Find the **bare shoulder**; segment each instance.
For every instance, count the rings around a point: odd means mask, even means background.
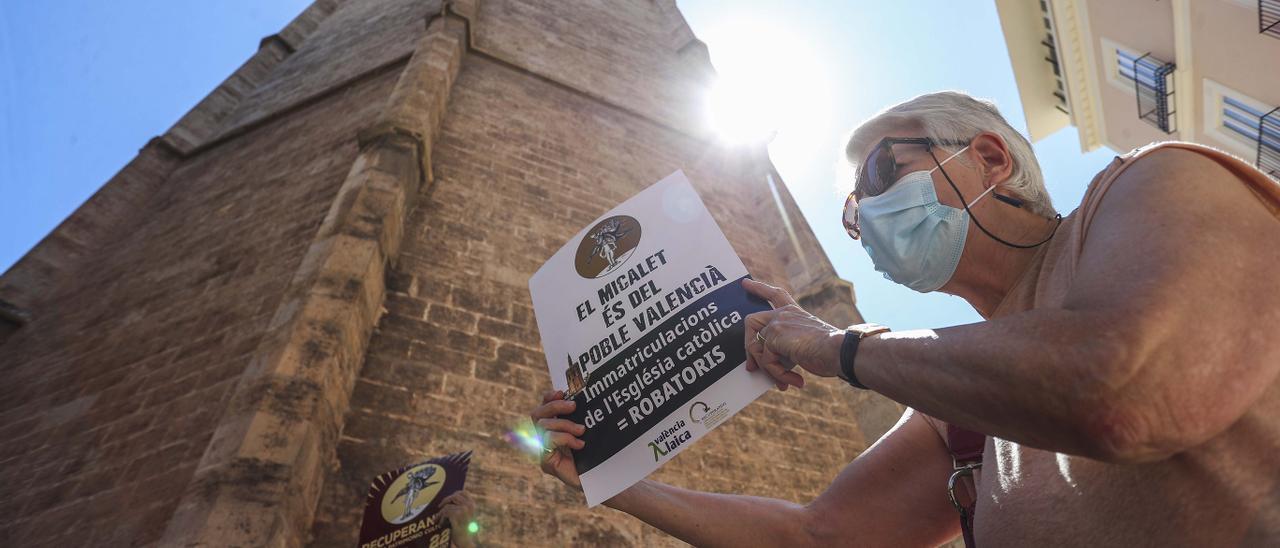
[[[1106,190],[1089,221],[1090,240],[1129,244],[1136,243],[1129,238],[1139,238],[1144,242],[1169,240],[1189,244],[1202,240],[1215,241],[1234,233],[1275,230],[1275,219],[1241,175],[1207,154],[1176,147],[1162,147],[1144,154],[1121,172]]]
[[[1128,206],[1143,206],[1160,210],[1176,210],[1202,208],[1220,201],[1248,197],[1252,194],[1240,176],[1209,155],[1183,148],[1173,147],[1161,147],[1142,155],[1117,176],[1107,193],[1104,203],[1122,201]]]
[[[1186,307],[1188,313],[1205,314],[1209,307],[1222,308],[1222,302],[1259,301],[1259,297],[1235,289],[1249,287],[1252,277],[1280,266],[1280,254],[1274,253],[1272,243],[1280,234],[1280,224],[1241,176],[1207,154],[1175,147],[1163,147],[1146,153],[1129,165],[1096,197],[1096,207],[1083,219],[1087,232],[1082,243],[1072,290],[1066,301],[1068,306],[1127,311],[1150,319],[1152,311]]]

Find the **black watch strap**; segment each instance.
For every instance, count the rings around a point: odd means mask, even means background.
[[[840,366],[843,378],[847,383],[856,388],[865,390],[869,388],[862,384],[857,378],[854,368],[854,363],[858,347],[862,338],[862,333],[846,330],[840,352]]]

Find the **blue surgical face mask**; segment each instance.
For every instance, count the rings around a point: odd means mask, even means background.
[[[890,280],[922,293],[934,291],[942,287],[953,275],[963,252],[970,218],[966,210],[942,205],[936,195],[932,174],[938,167],[967,150],[967,146],[939,163],[933,170],[912,172],[899,179],[883,194],[862,199],[857,203],[861,242],[877,270]],[[994,189],[994,184],[970,203],[970,208]]]

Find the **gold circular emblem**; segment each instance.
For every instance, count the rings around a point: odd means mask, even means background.
[[[617,269],[627,261],[640,241],[641,229],[639,222],[634,217],[623,215],[605,218],[590,229],[580,243],[575,256],[575,268],[583,278],[599,278]]]
[[[412,520],[434,501],[436,496],[444,485],[446,474],[445,469],[437,464],[425,464],[413,468],[403,473],[394,480],[384,493],[381,505],[381,516],[391,524],[401,524]]]

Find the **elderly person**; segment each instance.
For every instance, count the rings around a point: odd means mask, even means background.
[[[1004,120],[992,104],[956,92],[920,96],[883,112],[856,129],[845,149],[859,176],[844,213],[845,226],[887,278],[921,292],[941,291],[966,299],[986,321],[939,330],[892,332],[869,323],[840,330],[805,312],[782,289],[748,281],[746,289],[769,300],[776,309],[747,317],[748,368],[764,370],[784,387],[805,384],[797,365],[811,375],[842,378],[857,389],[872,389],[910,407],[896,427],[846,467],[823,494],[806,504],[742,496],[695,492],[645,480],[605,503],[697,545],[936,545],[963,532],[968,544],[1013,546],[1066,545],[1277,545],[1280,533],[1280,340],[1271,333],[1280,322],[1280,186],[1243,161],[1206,147],[1183,143],[1159,144],[1120,157],[1094,179],[1080,207],[1064,218],[1055,213],[1029,143]],[[581,426],[554,417],[573,407],[552,393],[534,414],[559,450],[545,457],[543,469],[574,486],[577,482],[568,448],[580,447]]]

